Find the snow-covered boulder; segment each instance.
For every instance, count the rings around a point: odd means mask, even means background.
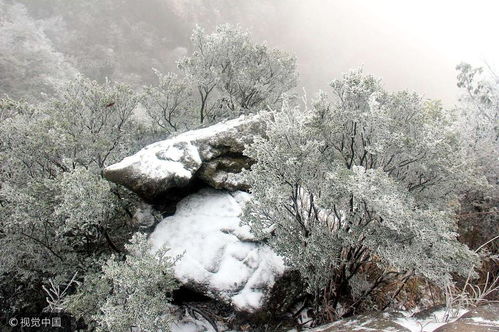
[[[189,196],[178,203],[176,213],[160,222],[149,237],[154,249],[164,246],[172,249],[167,253],[173,257],[182,255],[174,267],[175,275],[181,282],[210,296],[230,304],[238,311],[255,312],[264,306],[269,293],[277,279],[284,273],[284,262],[267,246],[255,241],[247,226],[240,226],[240,217],[244,203],[250,198],[249,194],[242,192],[230,192],[207,188]]]
[[[435,332],[449,332],[453,331],[468,332],[478,332],[499,331],[499,304],[491,302],[491,303],[471,309],[454,322],[442,326],[435,330]]]
[[[335,331],[349,332],[360,331],[358,332],[376,331],[407,332],[411,332],[411,330],[404,327],[396,322],[397,318],[403,317],[402,314],[394,312],[390,313],[386,312],[374,312],[367,314],[359,315],[337,321],[329,324],[306,330],[308,332],[337,332]]]
[[[231,190],[246,189],[247,185],[243,183],[238,173],[244,168],[248,168],[253,161],[243,155],[244,145],[251,142],[255,134],[262,133],[264,123],[262,114],[252,116],[244,116],[208,127],[183,133],[172,138],[154,143],[144,148],[135,154],[125,158],[121,161],[104,169],[104,176],[110,181],[123,185],[136,193],[147,201],[154,201],[167,195],[172,188],[186,187],[196,179],[200,180],[217,189],[226,189]]]
[[[462,329],[451,330],[443,329],[447,326],[452,326],[457,319],[458,322],[460,318],[466,311],[462,310],[458,311],[447,311],[444,307],[438,306],[416,314],[405,311],[395,311],[373,312],[357,315],[325,325],[310,329],[303,330],[307,332],[325,332],[342,331],[346,332],[361,331],[395,331],[400,332],[405,331],[409,332],[456,331],[483,331],[481,330],[460,330]]]

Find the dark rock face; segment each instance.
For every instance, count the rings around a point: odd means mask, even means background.
[[[248,190],[249,186],[244,182],[240,174],[243,169],[249,169],[254,162],[251,158],[245,156],[241,154],[239,155],[228,155],[213,159],[202,164],[196,175],[198,177],[210,186],[216,189],[226,189],[231,191],[242,190]]]
[[[306,295],[304,291],[306,287],[298,272],[293,270],[286,270],[283,275],[278,278],[275,283],[266,296],[264,310],[262,310],[252,317],[252,321],[258,324],[265,324],[269,322],[279,322],[284,324],[289,323],[291,326],[294,322],[294,318],[289,315],[289,311],[300,297],[304,297]]]
[[[448,332],[452,331],[467,332],[480,332],[499,331],[499,303],[492,303],[472,309],[470,311],[462,316],[457,321],[444,325],[434,331],[436,332]]]
[[[133,155],[124,159],[120,162],[106,168],[103,173],[104,177],[113,182],[124,186],[138,194],[147,202],[154,203],[162,200],[176,190],[190,186],[197,179],[217,189],[238,190],[247,190],[248,186],[241,180],[240,171],[250,167],[253,161],[243,154],[245,144],[251,143],[255,135],[263,133],[265,124],[263,115],[254,115],[252,116],[242,116],[236,119],[219,123],[209,127],[187,132],[172,138],[149,145]]]

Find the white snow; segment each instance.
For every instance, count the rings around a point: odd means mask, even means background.
[[[182,149],[179,148],[179,144],[175,144],[175,139],[157,142],[146,147],[135,154],[125,158],[120,162],[107,167],[108,170],[117,170],[132,166],[137,167],[144,176],[153,179],[158,180],[174,176],[180,178],[190,179],[192,175],[201,165],[201,160],[197,148],[191,144],[187,142],[181,145]]]
[[[159,223],[149,238],[155,250],[164,245],[172,249],[167,253],[172,257],[183,255],[177,262],[174,269],[177,278],[182,282],[203,285],[209,290],[233,304],[237,309],[251,312],[260,308],[266,292],[273,284],[276,278],[284,272],[284,262],[269,247],[252,241],[252,236],[247,226],[240,226],[240,216],[242,212],[242,206],[250,198],[249,194],[242,192],[231,193],[212,189],[205,189],[186,198],[179,203],[175,215],[166,218]]]
[[[481,323],[485,324],[494,325],[494,324],[499,325],[499,319],[495,320],[489,320],[485,319],[482,317],[472,317],[471,320],[475,321],[473,322]]]
[[[203,128],[197,130],[193,130],[183,133],[179,135],[174,138],[178,141],[191,141],[195,140],[204,139],[215,136],[223,132],[226,132],[242,124],[248,120],[248,117],[244,116],[237,117],[238,118],[218,123],[209,127]]]
[[[455,321],[467,312],[467,310],[462,310],[451,312],[445,309],[442,309],[435,312],[429,317],[425,319],[418,319],[414,317],[409,316],[404,318],[396,319],[395,322],[408,329],[412,332],[431,332],[444,325]],[[403,312],[401,313],[409,315],[407,314],[409,313]]]
[[[157,142],[147,146],[135,154],[125,158],[121,161],[106,168],[111,171],[132,167],[140,171],[142,176],[156,180],[165,179],[175,177],[188,180],[199,168],[203,160],[211,158],[213,153],[207,144],[196,144],[196,142],[209,139],[221,134],[236,131],[237,127],[248,121],[248,117],[242,116],[235,119],[218,123],[212,126],[196,130],[189,131],[169,139]]]
[[[427,318],[422,319],[414,317],[412,312],[400,311],[405,317],[401,318],[394,318],[392,321],[406,328],[412,332],[431,332],[444,325],[455,321],[467,312],[467,310],[457,310],[450,312],[444,308],[435,312]],[[347,326],[353,329],[379,331],[373,328],[368,328],[367,325],[374,320],[373,319],[363,320],[354,319],[343,323],[342,326]],[[338,321],[305,331],[316,332],[326,331],[340,323],[342,321]],[[386,332],[394,330],[389,328],[384,330]],[[387,319],[391,316],[385,313]]]

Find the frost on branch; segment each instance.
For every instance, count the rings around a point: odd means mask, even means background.
[[[246,174],[254,199],[249,203],[244,220],[259,238],[266,238],[271,247],[292,267],[298,269],[307,282],[309,293],[315,297],[319,315],[326,315],[321,318],[329,321],[331,312],[337,317],[351,313],[367,299],[377,287],[396,281],[404,283],[413,275],[422,275],[440,286],[452,281],[451,273],[467,274],[478,257],[456,240],[455,223],[452,217],[460,190],[484,183],[476,176],[473,161],[466,159],[458,134],[453,130],[451,116],[442,109],[438,103],[423,100],[415,94],[405,92],[391,93],[384,91],[379,81],[358,71],[345,74],[344,79],[331,82],[332,98],[322,92],[314,102],[312,108],[305,111],[285,105],[281,112],[275,112],[273,121],[268,124],[266,138],[256,138],[245,153],[258,161]],[[375,271],[376,277],[370,279],[371,286],[357,295],[352,294],[354,275]]]

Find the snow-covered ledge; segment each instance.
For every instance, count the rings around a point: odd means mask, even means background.
[[[231,190],[244,189],[245,185],[240,183],[239,171],[243,168],[248,168],[251,162],[248,158],[243,156],[244,145],[251,142],[254,136],[262,132],[264,124],[262,113],[257,115],[244,116],[204,128],[187,132],[166,140],[160,141],[147,146],[135,154],[125,158],[121,161],[104,169],[104,176],[110,181],[123,185],[136,193],[147,201],[153,201],[157,198],[163,196],[172,188],[186,187],[190,184],[195,176],[217,189],[226,189]]]

